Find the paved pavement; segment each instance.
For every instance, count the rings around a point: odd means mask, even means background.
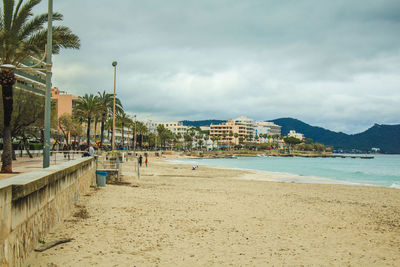
[[[27,157],[23,157],[21,158],[17,158],[17,160],[13,161],[13,173],[0,173],[0,180],[8,178],[15,176],[19,174],[33,171],[37,170],[42,169],[43,163],[43,158],[41,157],[35,157],[31,158]],[[53,153],[50,159],[50,166],[57,165],[62,163],[68,161],[68,158],[64,158],[63,153]],[[71,153],[70,159],[72,160],[81,157],[81,155],[72,155]]]

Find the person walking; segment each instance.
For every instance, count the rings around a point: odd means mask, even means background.
[[[139,155],[138,162],[139,166],[142,167],[142,162],[143,158],[142,155]]]
[[[148,158],[149,157],[145,156],[145,164],[146,168],[148,164]]]

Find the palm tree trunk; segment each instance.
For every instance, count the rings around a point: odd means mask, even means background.
[[[4,118],[3,139],[3,144],[2,163],[1,172],[6,173],[12,173],[12,145],[11,128],[10,124],[11,122],[11,118],[13,110],[13,85],[15,82],[15,77],[14,72],[8,71],[2,71],[0,77],[0,82],[2,86],[3,109],[4,115],[3,113]]]
[[[91,119],[90,117],[86,118],[88,119],[87,136],[87,145],[90,145],[90,131]]]
[[[97,129],[98,119],[96,115],[95,119],[94,130],[94,138],[96,141]]]
[[[100,143],[100,147],[102,147],[104,136],[104,130],[105,118],[102,118],[101,125],[101,130]]]
[[[124,123],[122,123],[122,147],[124,147]]]

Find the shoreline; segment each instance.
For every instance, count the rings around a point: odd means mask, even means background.
[[[72,215],[59,224],[43,239],[47,242],[61,238],[75,238],[72,242],[52,248],[43,253],[33,252],[25,264],[33,267],[54,264],[58,266],[206,266],[249,265],[254,266],[277,265],[314,265],[397,266],[400,262],[400,195],[398,190],[375,187],[292,183],[243,180],[244,177],[259,177],[255,172],[203,166],[193,171],[190,164],[173,163],[165,159],[149,158],[149,167],[141,169],[140,180],[135,176],[134,161],[124,163],[122,168],[123,180],[131,184],[111,185],[92,191],[79,202],[79,209],[86,208],[88,219],[77,218]]]
[[[267,181],[286,182],[291,183],[293,182],[298,183],[325,184],[353,186],[361,186],[374,187],[385,188],[400,189],[400,180],[398,184],[395,182],[388,186],[370,183],[365,182],[365,183],[349,180],[341,180],[336,178],[316,176],[312,175],[302,175],[294,173],[275,171],[261,170],[245,168],[227,166],[219,165],[212,165],[197,163],[196,164],[209,167],[214,167],[225,168],[235,170],[241,170],[264,174],[269,176],[273,175],[280,176],[280,178],[270,179],[266,179],[263,181]],[[221,159],[225,158],[206,158],[184,157],[166,157],[166,159],[172,162],[176,161],[177,163],[188,164],[192,164],[194,163],[184,162],[187,160],[200,160]],[[354,158],[349,156],[346,158]],[[261,181],[264,179],[256,179]]]

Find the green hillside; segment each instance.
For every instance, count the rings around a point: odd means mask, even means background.
[[[369,151],[374,147],[376,148],[380,148],[382,153],[386,153],[395,154],[400,153],[400,125],[380,125],[376,124],[368,130],[358,134],[350,135],[340,132],[334,132],[320,127],[312,126],[296,119],[290,118],[280,118],[282,119],[271,120],[276,124],[282,126],[282,135],[286,135],[291,130],[302,133],[308,138],[312,138],[314,141],[323,143],[332,146],[336,149],[341,149],[347,151],[356,150],[360,150],[364,152]]]

